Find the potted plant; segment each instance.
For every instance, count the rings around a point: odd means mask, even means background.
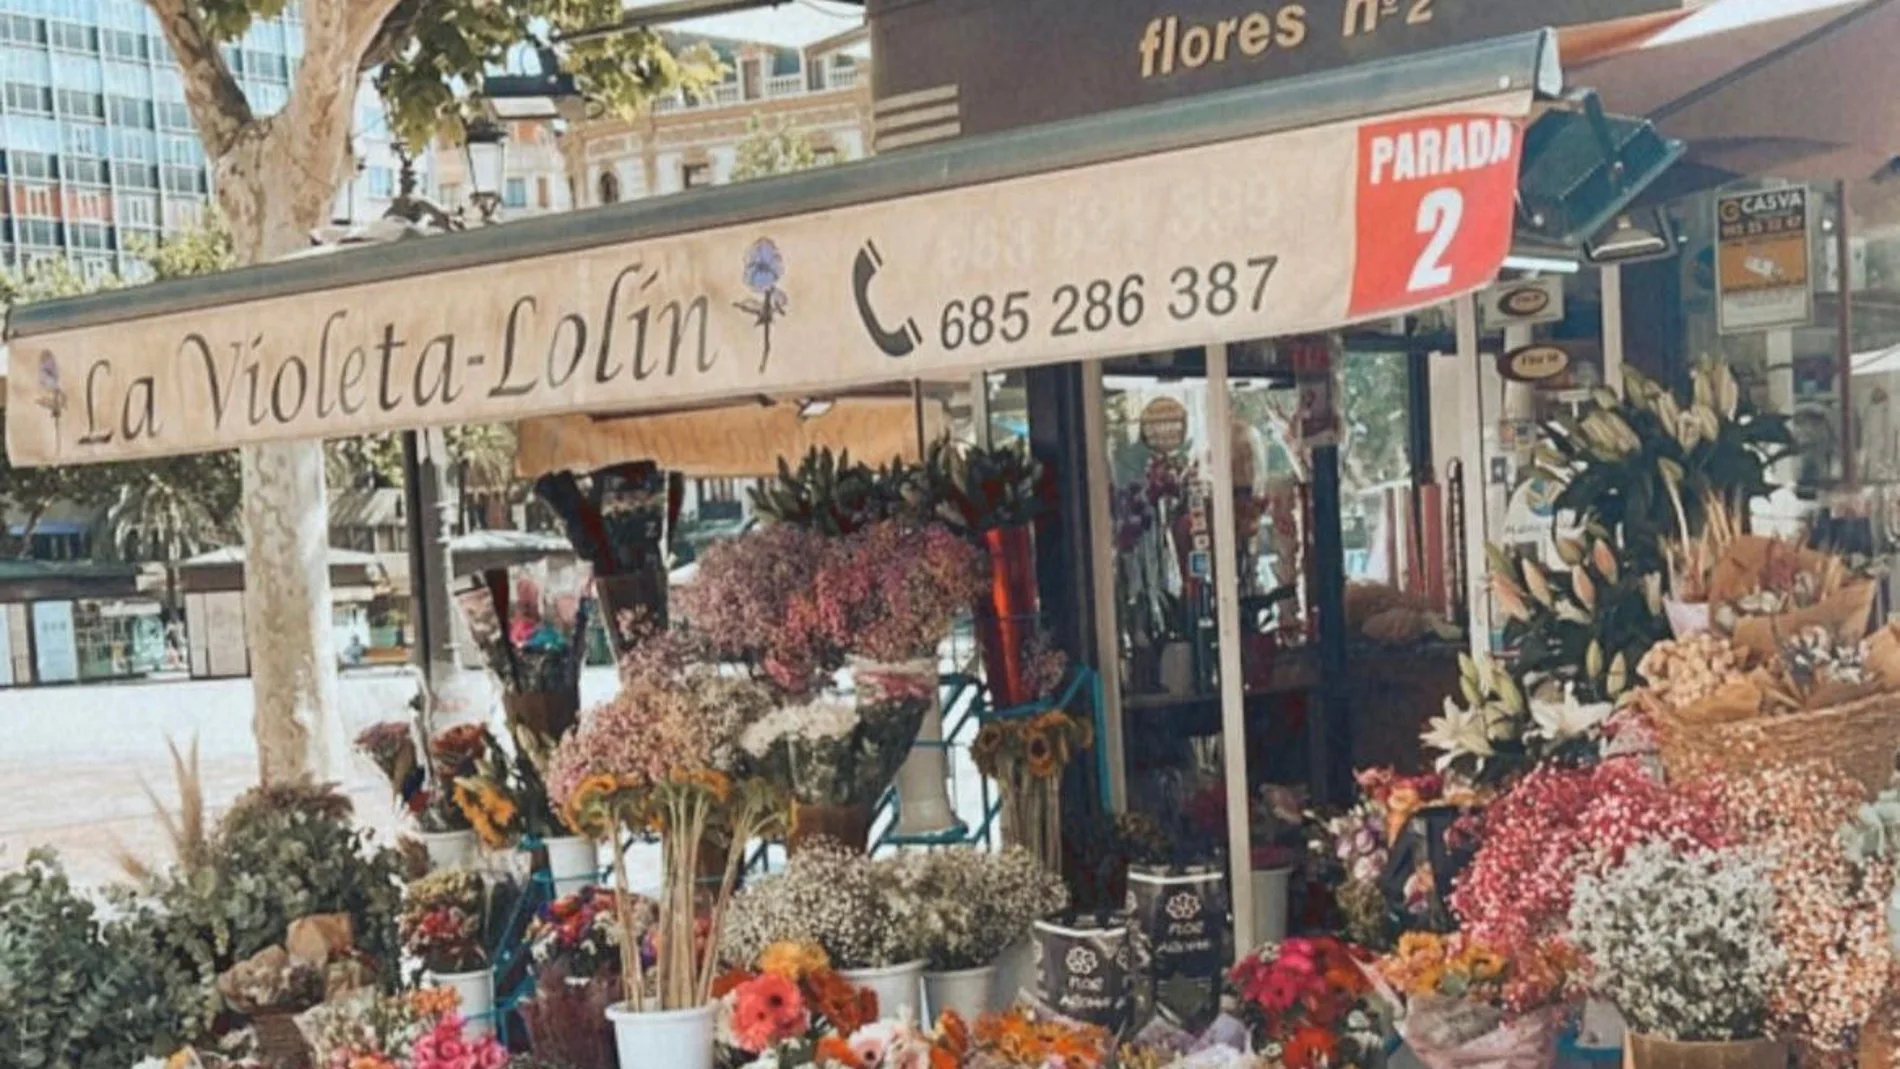
[[[898,459],[877,470],[853,459],[848,450],[835,454],[829,448],[813,447],[795,469],[780,457],[777,476],[750,491],[753,510],[772,525],[795,527],[826,537],[846,537],[872,524],[914,511],[911,499],[917,495],[918,472]]]
[[[916,922],[917,906],[893,861],[873,861],[858,851],[820,840],[791,855],[783,872],[754,881],[735,898],[722,936],[721,953],[727,961],[742,968],[759,965],[768,947],[783,943],[817,945],[845,980],[874,992],[881,1017],[915,1015],[921,1008],[921,982],[925,967]]]
[[[1681,851],[1665,843],[1651,843],[1631,851],[1623,864],[1602,875],[1579,878],[1569,914],[1568,940],[1584,956],[1591,990],[1615,1004],[1627,1022],[1629,1050],[1634,1069],[1692,1069],[1703,1066],[1785,1069],[1789,1055],[1787,1042],[1769,1037],[1772,1005],[1786,981],[1786,958],[1774,935],[1776,893],[1765,858],[1748,848]]]
[[[939,518],[983,547],[988,559],[988,583],[975,602],[975,618],[994,708],[1011,708],[1032,701],[1037,695],[1028,673],[1027,654],[1039,620],[1033,528],[1045,509],[1043,467],[1019,441],[991,448],[958,448],[945,441],[932,445],[923,469]]]
[[[1026,851],[1012,847],[996,853],[972,849],[954,849],[902,855],[898,865],[906,896],[918,904],[924,961],[925,1020],[935,1020],[948,1010],[970,1021],[996,1008],[998,963],[1006,951],[1029,936],[1035,921],[1067,907],[1068,893],[1060,878]],[[1005,1001],[1013,1001],[1014,992],[1005,992]]]
[[[429,774],[426,787],[411,796],[411,805],[432,869],[437,871],[469,867],[478,856],[480,841],[466,813],[454,800],[457,781],[477,775],[479,762],[487,755],[489,735],[479,724],[461,724],[443,730],[429,740]]]
[[[597,847],[590,838],[576,834],[556,810],[550,798],[543,769],[551,758],[553,744],[524,729],[518,732],[512,752],[490,735],[473,774],[458,778],[453,787],[453,799],[471,825],[483,847],[494,851],[518,842],[538,854],[554,896],[569,895],[597,881],[601,871]]]
[[[437,871],[409,885],[398,924],[406,955],[420,962],[428,983],[456,991],[467,1026],[474,1032],[493,1031],[494,985],[484,927],[488,911],[487,890],[480,876],[464,870]]]
[[[571,825],[611,845],[616,894],[623,997],[609,1010],[622,1065],[648,1064],[711,1069],[716,1007],[711,995],[717,944],[749,842],[773,829],[784,803],[760,779],[740,775],[738,737],[772,705],[772,696],[759,685],[705,667],[634,660],[625,665],[620,695],[594,711],[557,749],[549,782]],[[637,918],[628,883],[627,849],[630,835],[656,835],[660,843],[662,888],[651,924]],[[699,879],[711,829],[724,831],[725,855],[707,915],[708,932],[700,932]],[[643,939],[651,932],[656,951],[650,968],[643,958]]]

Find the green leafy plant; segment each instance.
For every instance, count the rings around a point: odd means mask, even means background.
[[[1564,539],[1557,546],[1566,569],[1547,570],[1529,555],[1508,553],[1495,546],[1487,546],[1492,590],[1507,621],[1504,630],[1505,645],[1517,653],[1513,668],[1519,680],[1533,688],[1549,683],[1572,688],[1581,700],[1611,701],[1631,684],[1631,670],[1652,645],[1670,633],[1662,608],[1660,575],[1642,572],[1596,527],[1585,530],[1586,541]]]
[[[36,850],[19,869],[0,875],[0,1063],[24,1069],[93,1069],[100,1066],[129,1066],[147,1056],[168,1053],[183,1037],[186,1024],[173,993],[178,977],[151,936],[153,918],[143,910],[124,911],[107,920],[92,901],[74,889],[53,853]]]
[[[969,534],[1030,523],[1043,513],[1045,503],[1042,493],[1044,467],[1021,442],[989,448],[960,448],[941,440],[929,449],[923,469],[923,480],[936,515],[952,527]]]
[[[897,459],[877,469],[853,459],[848,450],[834,454],[827,448],[813,448],[794,469],[781,457],[777,478],[751,490],[752,507],[766,520],[808,528],[826,536],[848,535],[883,520],[918,511],[925,496],[920,470]]]

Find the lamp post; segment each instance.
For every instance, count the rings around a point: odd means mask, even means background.
[[[486,117],[478,117],[466,125],[465,146],[471,190],[470,199],[479,211],[484,224],[491,223],[501,202],[501,192],[504,180],[506,132],[499,124]]]

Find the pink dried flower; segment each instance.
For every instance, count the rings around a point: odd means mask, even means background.
[[[708,547],[699,559],[697,578],[677,592],[678,607],[694,631],[704,636],[721,658],[755,666],[786,691],[803,695],[816,687],[819,675],[842,665],[842,656],[811,598],[816,575],[840,554],[843,543],[798,526],[777,523]]]
[[[896,662],[932,656],[958,616],[968,611],[983,589],[985,562],[980,550],[941,524],[910,526],[887,520],[869,526],[846,539],[843,551],[814,577],[815,622],[828,633],[833,644],[875,661]]]
[[[1500,798],[1483,816],[1481,843],[1468,869],[1458,880],[1450,904],[1471,936],[1510,956],[1562,932],[1578,875],[1599,876],[1622,863],[1629,850],[1645,843],[1662,842],[1680,850],[1726,846],[1719,805],[1708,788],[1666,785],[1634,760],[1616,759],[1585,769],[1540,766]]]

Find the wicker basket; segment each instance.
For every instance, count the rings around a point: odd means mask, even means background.
[[[294,1012],[258,1013],[249,1020],[256,1037],[258,1059],[273,1069],[309,1069],[312,1051],[296,1023]]]
[[[1659,716],[1657,726],[1662,760],[1671,778],[1688,778],[1711,772],[1747,773],[1764,765],[1788,765],[1825,761],[1864,785],[1870,796],[1887,787],[1893,776],[1896,751],[1900,751],[1900,691],[1889,691],[1836,706],[1795,714],[1759,717],[1730,723],[1689,725]]]

